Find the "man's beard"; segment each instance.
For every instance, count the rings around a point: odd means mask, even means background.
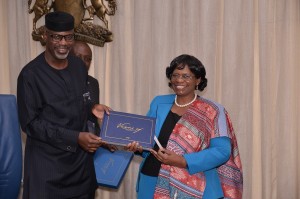
[[[67,53],[61,54],[55,51],[55,55],[57,58],[62,60],[67,58],[68,54],[69,54],[69,50],[68,49]]]

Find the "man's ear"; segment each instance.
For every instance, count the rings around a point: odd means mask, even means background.
[[[43,34],[41,36],[44,42],[46,42],[47,38],[46,30],[44,28]]]

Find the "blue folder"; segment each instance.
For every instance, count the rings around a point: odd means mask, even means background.
[[[97,182],[99,186],[103,186],[111,188],[118,189],[119,186],[124,176],[133,157],[133,153],[131,152],[119,150],[112,152],[104,148],[101,147],[95,152],[94,157],[94,163],[96,175]]]
[[[153,148],[154,144],[155,126],[156,118],[140,115],[128,113],[114,111],[110,111],[109,115],[105,114],[104,117],[101,129],[100,136],[102,140],[112,144],[119,145],[126,145],[131,142],[136,141],[142,146],[144,150],[148,150]]]

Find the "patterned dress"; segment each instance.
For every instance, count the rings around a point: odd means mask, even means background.
[[[206,177],[205,173],[212,173],[213,176],[215,172],[220,182],[224,198],[238,199],[242,198],[243,179],[241,162],[238,150],[237,142],[231,122],[227,112],[221,105],[203,98],[199,97],[181,118],[175,126],[168,142],[167,149],[173,151],[178,154],[184,156],[187,161],[189,167],[189,159],[195,159],[195,156],[190,155],[199,152],[199,156],[205,149],[209,148],[212,139],[220,137],[221,138],[226,137],[230,138],[231,150],[229,159],[221,165],[218,165],[210,170],[203,171],[193,168],[180,168],[162,164],[159,174],[155,191],[154,198],[160,199],[179,198],[203,198],[206,187]]]

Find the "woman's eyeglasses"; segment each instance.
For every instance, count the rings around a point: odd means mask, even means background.
[[[194,77],[196,77],[194,75],[186,74],[180,74],[174,73],[176,74],[171,74],[171,80],[179,80],[177,79],[181,78],[185,81],[189,81]]]

